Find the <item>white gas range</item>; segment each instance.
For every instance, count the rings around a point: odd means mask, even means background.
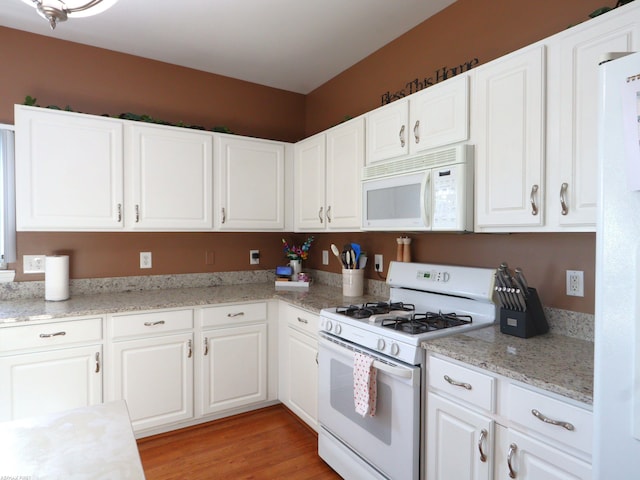
[[[420,458],[421,446],[424,404],[422,389],[424,378],[425,351],[420,345],[427,339],[483,327],[495,322],[497,308],[493,301],[495,269],[412,263],[391,262],[386,282],[390,288],[389,302],[344,306],[322,310],[320,317],[319,362],[319,455],[347,480],[355,478],[404,479],[417,480],[422,478],[423,467]],[[376,416],[360,416],[354,409],[353,373],[355,353],[372,357],[377,379]]]

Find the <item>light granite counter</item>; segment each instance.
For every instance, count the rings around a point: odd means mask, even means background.
[[[106,293],[87,295],[76,295],[65,301],[59,302],[48,302],[41,298],[32,298],[0,301],[0,324],[5,326],[19,322],[62,319],[66,317],[74,317],[133,312],[156,309],[177,308],[266,300],[277,298],[317,313],[324,308],[389,299],[373,295],[366,295],[362,297],[343,297],[341,288],[325,285],[311,285],[308,291],[298,291],[276,290],[273,281],[269,283],[252,283],[233,285],[224,285],[212,287],[164,289]]]
[[[594,343],[584,340],[550,333],[525,339],[501,333],[499,326],[495,325],[466,333],[434,339],[423,343],[428,352],[434,352],[518,381],[588,404],[593,404],[593,365]]]
[[[53,414],[0,423],[0,479],[6,479],[54,480],[125,479],[136,480],[145,478],[136,443],[131,426],[127,409],[124,400],[94,406],[75,409]]]

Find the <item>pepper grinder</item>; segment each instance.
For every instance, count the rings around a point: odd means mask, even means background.
[[[398,237],[396,240],[397,242],[396,261],[400,262],[404,261],[404,257],[403,250],[404,250],[403,239],[402,237]]]
[[[402,237],[403,249],[403,257],[402,261],[405,262],[411,262],[411,251],[410,246],[411,242],[411,238],[407,237]]]

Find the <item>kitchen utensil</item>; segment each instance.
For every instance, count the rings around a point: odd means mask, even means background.
[[[523,271],[520,267],[516,267],[515,270],[515,276],[516,280],[518,283],[521,290],[522,290],[525,297],[528,295],[528,284],[524,275]]]
[[[331,250],[333,254],[340,262],[343,267],[344,267],[344,262],[338,249],[336,245],[335,244],[331,244]]]
[[[355,256],[354,261],[355,267],[353,268],[360,268],[359,265],[359,260],[361,253],[361,248],[359,244],[355,243],[351,243],[352,251],[353,251]]]

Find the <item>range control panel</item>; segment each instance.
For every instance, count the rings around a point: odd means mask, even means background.
[[[432,270],[418,270],[416,278],[420,281],[441,282],[448,282],[450,278],[450,274],[446,271]]]

